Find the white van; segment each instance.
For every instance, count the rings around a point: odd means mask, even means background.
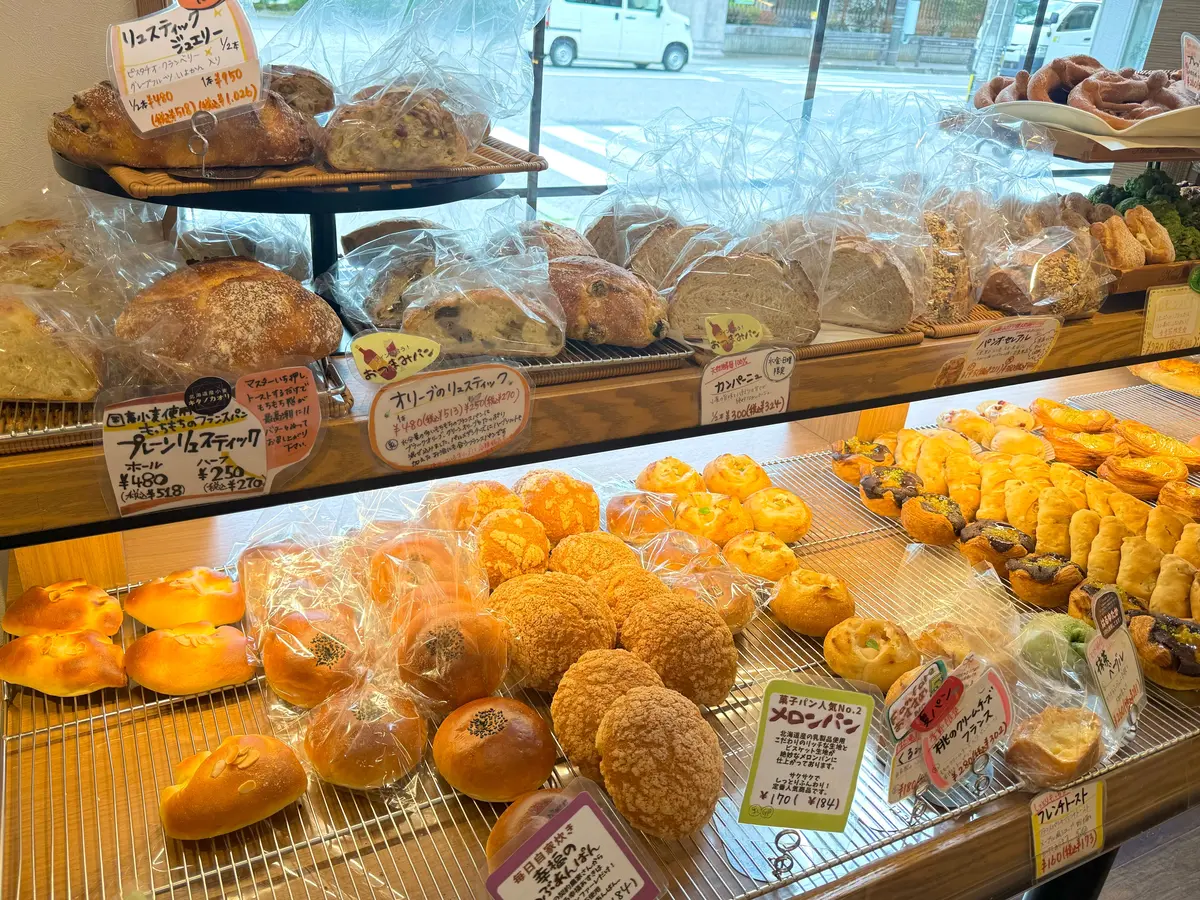
[[[632,62],[640,69],[660,61],[667,71],[678,72],[689,60],[692,50],[689,17],[671,10],[667,0],[551,0],[545,38],[546,55],[554,66],[569,66],[577,59]]]
[[[1031,71],[1036,70],[1046,61],[1062,57],[1077,55],[1093,55],[1091,48],[1102,0],[1052,0],[1047,6],[1041,35],[1039,39]],[[1012,75],[1023,66],[1032,32],[1034,12],[1027,11],[1017,16],[1009,44],[1003,56],[1001,74]]]

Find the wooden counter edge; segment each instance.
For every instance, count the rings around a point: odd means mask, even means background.
[[[983,900],[987,898],[1014,896],[1029,888],[1034,880],[1029,804],[1034,794],[1028,792],[1008,796],[988,805],[968,822],[948,822],[934,827],[934,834],[915,847],[905,848],[842,879],[804,895],[807,900],[903,900],[929,897],[932,885],[937,885],[937,896],[946,900]],[[1106,795],[1104,821],[1106,851],[1189,808],[1200,796],[1200,735],[1127,764],[1104,776]]]

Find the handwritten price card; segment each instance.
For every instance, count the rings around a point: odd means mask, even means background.
[[[933,786],[942,791],[948,790],[970,771],[974,763],[1007,735],[1012,725],[1012,708],[1010,695],[1002,678],[994,668],[988,668],[980,677],[965,687],[956,704],[925,733],[923,743],[925,762]]]
[[[1200,95],[1200,39],[1187,32],[1183,32],[1181,36],[1182,54],[1182,63],[1181,70],[1185,87],[1191,92],[1193,96]]]
[[[1154,288],[1147,291],[1147,301],[1142,343],[1142,354],[1190,349],[1200,345],[1200,296],[1186,284]]]
[[[500,364],[484,364],[423,374],[382,389],[375,395],[370,414],[370,436],[373,452],[388,465],[398,470],[410,470],[467,461],[487,455],[512,441],[524,428],[531,411],[531,391],[528,381],[516,369]]]
[[[899,741],[912,729],[913,723],[941,686],[946,677],[946,666],[942,660],[935,660],[926,666],[887,709],[885,717],[894,736]]]
[[[1102,850],[1104,846],[1103,815],[1104,807],[1104,781],[1094,781],[1065,790],[1048,792],[1037,795],[1031,802],[1031,813],[1036,880],[1040,880],[1061,869],[1069,867]]]
[[[238,0],[182,0],[176,5],[146,17],[110,27],[108,55],[112,80],[135,127],[143,134],[186,122],[200,109],[217,115],[260,102],[261,73],[252,31]]]
[[[1036,371],[1051,351],[1061,326],[1058,319],[1051,317],[1023,317],[1006,319],[987,326],[977,335],[967,353],[956,383],[998,379]]]
[[[909,732],[905,738],[894,746],[889,771],[888,802],[893,804],[915,794],[921,783],[929,781],[925,764],[921,736],[918,732]]]
[[[104,412],[103,439],[104,457],[120,513],[124,516],[164,507],[187,506],[231,497],[266,493],[268,481],[266,430],[256,414],[232,397],[232,388],[220,379],[206,378],[192,384],[187,391],[132,400],[107,406]]]
[[[1116,725],[1122,724],[1133,709],[1140,709],[1145,700],[1144,681],[1137,655],[1125,621],[1119,596],[1113,591],[1102,591],[1093,600],[1093,621],[1097,623],[1098,632],[1085,649],[1085,657],[1101,693],[1111,720]]]
[[[290,367],[242,376],[237,383],[235,393],[237,401],[251,411],[262,424],[265,433],[267,470],[267,492],[271,489],[275,476],[284,469],[307,458],[315,446],[320,427],[321,413],[318,392],[312,371],[307,367]]]
[[[749,781],[739,816],[741,823],[788,828],[844,832],[852,803],[875,702],[868,694],[777,680],[767,685]]]
[[[705,368],[701,385],[701,425],[716,424],[787,412],[791,377],[795,361],[794,352],[785,348],[765,348],[720,357],[710,362]]]
[[[662,893],[646,869],[588,792],[582,791],[503,862],[487,879],[486,886],[490,895],[497,900],[573,900],[577,898],[607,898],[611,900],[654,900]]]

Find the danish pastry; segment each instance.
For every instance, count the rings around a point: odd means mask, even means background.
[[[988,563],[1001,575],[1007,575],[1006,561],[1023,557],[1035,551],[1035,539],[1005,522],[979,519],[963,528],[959,536],[958,551],[973,564]]]
[[[1129,445],[1133,454],[1137,456],[1169,456],[1176,457],[1186,465],[1190,472],[1200,471],[1200,449],[1162,433],[1142,423],[1132,420],[1119,420],[1112,427]]]
[[[771,480],[763,468],[748,455],[722,454],[705,466],[703,473],[706,489],[712,493],[723,494],[733,497],[740,501],[745,499],[755,492],[771,486]]]
[[[995,451],[1010,454],[1026,454],[1038,456],[1044,458],[1047,448],[1042,438],[1023,429],[1014,427],[999,427],[995,433],[989,448]]]
[[[876,466],[860,480],[860,496],[865,506],[876,514],[892,518],[899,518],[903,503],[919,494],[924,486],[921,479],[914,474],[899,467]]]
[[[1129,616],[1129,631],[1145,677],[1155,683],[1172,690],[1200,690],[1200,661],[1197,657],[1197,650],[1200,646],[1200,623],[1185,621],[1179,618],[1146,612]]]
[[[1029,430],[1033,429],[1036,424],[1034,418],[1030,412],[1016,404],[1001,400],[1002,401],[985,401],[979,404],[977,409],[979,413],[998,427],[1014,427]]]
[[[1116,421],[1116,417],[1104,410],[1078,410],[1046,398],[1038,398],[1030,406],[1030,411],[1038,423],[1044,427],[1053,427],[1076,433],[1097,433],[1108,431]]]
[[[943,546],[952,546],[967,523],[957,503],[946,496],[929,493],[916,496],[907,500],[902,504],[900,518],[902,525],[911,538],[922,543]]]
[[[996,428],[994,424],[975,411],[967,409],[956,409],[945,412],[938,416],[937,421],[939,426],[952,430],[974,441],[984,447],[989,447]]]
[[[920,656],[906,633],[896,624],[883,620],[851,617],[835,625],[825,636],[823,649],[825,660],[835,674],[847,679],[865,681],[876,686],[885,693],[902,674],[920,664]]]
[[[892,452],[884,445],[853,437],[838,442],[833,449],[831,464],[834,474],[843,481],[852,485],[857,485],[860,478],[877,465],[891,465],[895,462]]]
[[[1072,589],[1085,579],[1082,569],[1066,557],[1055,554],[1035,553],[1020,558],[1008,560],[1006,564],[1012,589],[1018,598],[1039,607],[1052,608],[1064,605]]]
[[[1050,444],[1054,452],[1055,459],[1081,469],[1094,469],[1110,456],[1130,456],[1130,448],[1124,438],[1114,432],[1093,433],[1073,432],[1047,425],[1042,432],[1043,436]]]
[[[1174,456],[1140,456],[1136,457],[1109,457],[1096,470],[1099,477],[1113,484],[1122,491],[1142,500],[1156,500],[1163,487],[1169,482],[1186,480],[1188,471],[1184,462]]]
[[[1162,487],[1158,497],[1158,504],[1194,518],[1200,519],[1200,489],[1183,480],[1169,482]]]

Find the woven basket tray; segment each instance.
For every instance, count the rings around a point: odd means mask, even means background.
[[[547,170],[548,162],[541,157],[490,136],[472,155],[468,166],[392,172],[335,172],[313,164],[268,169],[255,178],[240,180],[207,181],[178,178],[162,170],[144,170],[121,166],[109,166],[104,169],[130,196],[140,199],[235,191],[293,188],[333,188],[366,184],[388,184],[421,180],[448,179]]]
[[[971,309],[966,317],[943,323],[931,323],[919,318],[914,325],[920,328],[926,337],[937,338],[948,338],[979,333],[986,325],[1004,318],[1004,314],[996,310],[977,304]]]

